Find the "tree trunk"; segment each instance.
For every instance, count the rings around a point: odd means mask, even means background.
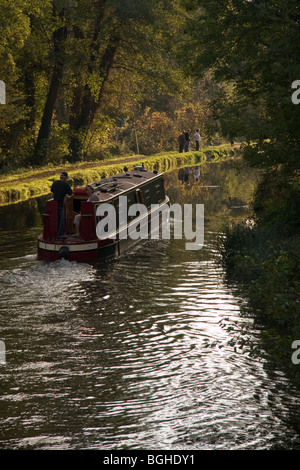
[[[33,163],[39,165],[43,164],[47,155],[48,144],[50,135],[52,118],[63,72],[63,48],[67,33],[67,27],[63,26],[53,33],[53,38],[55,58],[55,63],[47,96],[39,132],[33,156]]]
[[[117,49],[118,41],[114,38],[108,45],[99,66],[99,76],[101,79],[101,88],[97,99],[94,98],[88,85],[86,85],[82,93],[81,104],[80,112],[75,119],[73,113],[73,119],[70,123],[72,127],[72,134],[69,147],[69,162],[75,162],[83,160],[84,150],[84,141],[88,131],[92,124],[97,111],[101,105],[103,95],[104,87],[108,79],[111,68]],[[74,107],[78,106],[78,102],[74,102]]]

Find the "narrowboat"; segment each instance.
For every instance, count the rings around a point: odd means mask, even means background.
[[[66,196],[64,203],[65,236],[58,238],[58,202],[52,199],[46,201],[45,212],[43,216],[43,232],[38,237],[38,260],[54,261],[64,258],[70,261],[85,262],[92,262],[110,256],[117,256],[142,239],[149,238],[149,233],[161,223],[163,209],[169,206],[169,199],[165,193],[163,173],[147,171],[143,166],[136,166],[131,172],[125,167],[123,172],[90,184],[98,197],[97,201],[89,202],[86,187],[74,187],[72,196]],[[74,217],[80,213],[80,229],[79,236],[75,236]]]

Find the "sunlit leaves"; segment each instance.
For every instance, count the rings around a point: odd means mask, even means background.
[[[220,2],[213,0],[204,1],[198,0],[197,5],[202,7],[195,11],[195,20],[190,22],[190,31],[193,47],[189,69],[195,76],[199,76],[204,69],[213,69],[215,77],[227,86],[231,86],[234,93],[222,100],[222,96],[214,102],[215,116],[219,118],[221,127],[226,135],[234,134],[249,140],[257,141],[258,150],[265,138],[272,141],[272,152],[278,145],[278,151],[271,155],[265,150],[260,159],[267,167],[273,164],[294,165],[300,136],[299,123],[299,111],[291,102],[291,82],[300,76],[299,39],[300,12],[298,3],[294,0],[260,1],[227,0]],[[285,144],[287,152],[280,153]]]

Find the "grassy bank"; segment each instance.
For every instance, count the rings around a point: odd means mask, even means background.
[[[224,158],[229,158],[235,156],[239,153],[239,147],[232,147],[228,144],[215,147],[206,147],[197,152],[193,151],[185,153],[172,152],[153,155],[148,157],[136,155],[126,159],[115,158],[108,161],[81,163],[77,165],[67,165],[63,168],[51,168],[47,167],[21,171],[0,177],[0,205],[5,205],[22,201],[32,198],[49,194],[52,182],[59,177],[61,170],[67,170],[70,176],[69,183],[72,186],[80,186],[123,171],[125,164],[130,171],[136,165],[144,164],[147,169],[151,171],[155,169],[161,172],[165,172],[188,165],[190,166],[202,164],[208,160],[216,162]]]

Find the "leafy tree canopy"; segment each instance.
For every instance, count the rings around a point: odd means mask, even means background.
[[[185,13],[179,0],[94,0],[1,0],[0,5],[0,25],[2,41],[0,47],[1,79],[5,81],[7,90],[7,106],[0,108],[0,164],[42,164],[64,158],[75,161],[85,158],[93,135],[97,135],[100,140],[106,138],[108,128],[114,120],[127,119],[134,116],[145,98],[178,93],[183,84],[181,71],[175,62],[174,53],[177,46],[174,37],[179,40],[182,35],[181,28]]]
[[[214,115],[221,132],[230,138],[241,137],[250,142],[245,151],[245,156],[251,164],[267,168],[280,165],[286,167],[288,172],[298,169],[300,129],[300,108],[293,104],[291,98],[293,81],[300,78],[299,42],[300,8],[298,1],[294,0],[225,0],[221,2],[216,0],[187,1],[190,12],[189,24],[190,40],[183,48],[184,52],[189,51],[190,60],[187,66],[188,72],[198,77],[205,69],[213,70],[214,77],[222,84],[219,96],[213,102]]]

